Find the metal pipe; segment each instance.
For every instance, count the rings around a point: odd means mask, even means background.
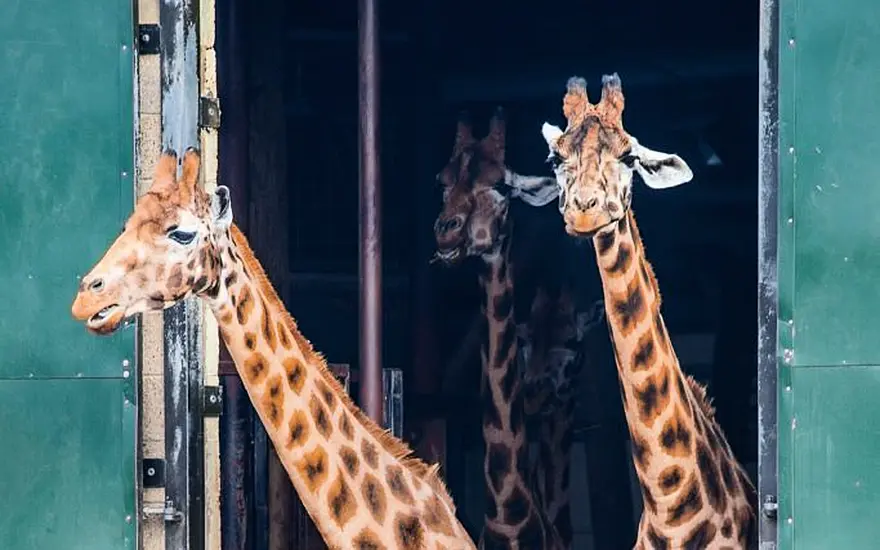
[[[253,521],[253,459],[252,438],[253,409],[229,352],[220,337],[219,379],[223,390],[223,410],[219,420],[220,428],[220,484],[221,542],[223,550],[253,550]],[[216,33],[218,93],[223,112],[223,122],[219,131],[218,183],[230,189],[231,200],[236,224],[244,230],[247,226],[249,197],[247,173],[248,153],[248,125],[242,7],[239,0],[218,0],[216,6]]]
[[[378,0],[358,0],[359,14],[359,160],[360,260],[359,264],[360,284],[360,404],[366,414],[378,423],[382,423],[382,358],[381,339],[382,335],[381,224],[381,186],[379,152],[379,141],[380,95],[379,90],[380,68],[378,35],[379,31]]]

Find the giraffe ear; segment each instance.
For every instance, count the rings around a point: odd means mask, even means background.
[[[185,202],[192,200],[195,195],[198,184],[198,178],[200,170],[200,152],[193,147],[189,147],[184,154],[182,176],[179,185],[181,195],[181,199]]]
[[[214,229],[224,231],[232,224],[233,218],[233,214],[229,190],[226,186],[218,185],[211,198],[211,207]]]
[[[547,143],[551,151],[556,151],[558,140],[563,135],[563,131],[557,126],[545,122],[542,126],[542,135]]]
[[[154,179],[154,183],[174,183],[177,178],[178,157],[176,152],[171,149],[166,149],[162,154],[159,159],[156,166]]]
[[[677,155],[664,153],[652,150],[639,144],[635,138],[631,137],[632,147],[630,155],[635,158],[634,168],[647,186],[656,189],[665,189],[688,183],[693,177],[693,173],[685,161]]]
[[[524,176],[516,173],[510,170],[505,170],[505,175],[504,184],[511,188],[510,196],[518,198],[530,206],[539,207],[546,205],[557,198],[559,194],[559,186],[555,178],[536,176]]]

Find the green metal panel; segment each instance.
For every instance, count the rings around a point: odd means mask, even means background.
[[[30,0],[26,2],[0,2],[0,168],[0,334],[0,508],[0,547],[4,550],[46,550],[52,548],[103,550],[135,549],[136,541],[136,415],[135,336],[133,326],[110,338],[93,337],[71,319],[70,308],[78,283],[77,276],[86,272],[119,231],[133,203],[133,16],[131,0]]]
[[[869,0],[818,1],[780,0],[779,77],[778,310],[778,414],[779,548],[787,549],[875,548],[880,535],[880,524],[872,520],[880,503],[880,434],[875,426],[880,410],[880,344],[874,329],[874,317],[880,303],[876,280],[880,277],[880,226],[875,213],[880,202],[880,166],[876,161],[880,147],[880,107],[875,98],[880,85],[880,60],[874,47],[880,37],[880,4]]]
[[[880,362],[880,341],[872,328],[880,302],[876,284],[880,269],[880,227],[877,214],[880,203],[880,165],[877,161],[880,150],[880,104],[876,101],[880,83],[880,59],[875,48],[880,37],[880,3],[873,0],[847,0],[807,2],[800,0],[785,0],[781,3],[783,16],[781,80],[782,103],[786,108],[783,131],[794,151],[783,148],[781,155],[791,157],[788,163],[794,246],[786,252],[793,255],[791,304],[794,314],[794,366],[873,364]]]
[[[829,367],[792,370],[792,385],[795,392],[793,410],[796,422],[792,430],[793,478],[792,504],[793,512],[793,548],[800,550],[861,549],[876,548],[880,537],[880,524],[877,520],[877,512],[880,508],[880,425],[875,414],[865,414],[877,410],[877,397],[880,393],[880,365],[847,368]]]
[[[131,464],[119,458],[131,453],[132,435],[127,426],[133,419],[132,406],[124,403],[124,389],[122,380],[100,379],[68,381],[62,380],[9,380],[0,382],[0,401],[3,407],[2,441],[0,483],[0,545],[5,550],[51,550],[112,550],[133,548],[126,528],[133,491]]]

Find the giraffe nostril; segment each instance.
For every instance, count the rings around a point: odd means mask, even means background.
[[[97,293],[101,292],[104,288],[104,283],[103,279],[99,278],[89,283],[88,288],[91,292]]]

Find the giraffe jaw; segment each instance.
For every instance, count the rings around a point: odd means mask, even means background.
[[[101,335],[110,335],[122,326],[126,318],[125,312],[119,304],[112,304],[105,307],[87,319],[86,324],[86,328],[94,334]]]

